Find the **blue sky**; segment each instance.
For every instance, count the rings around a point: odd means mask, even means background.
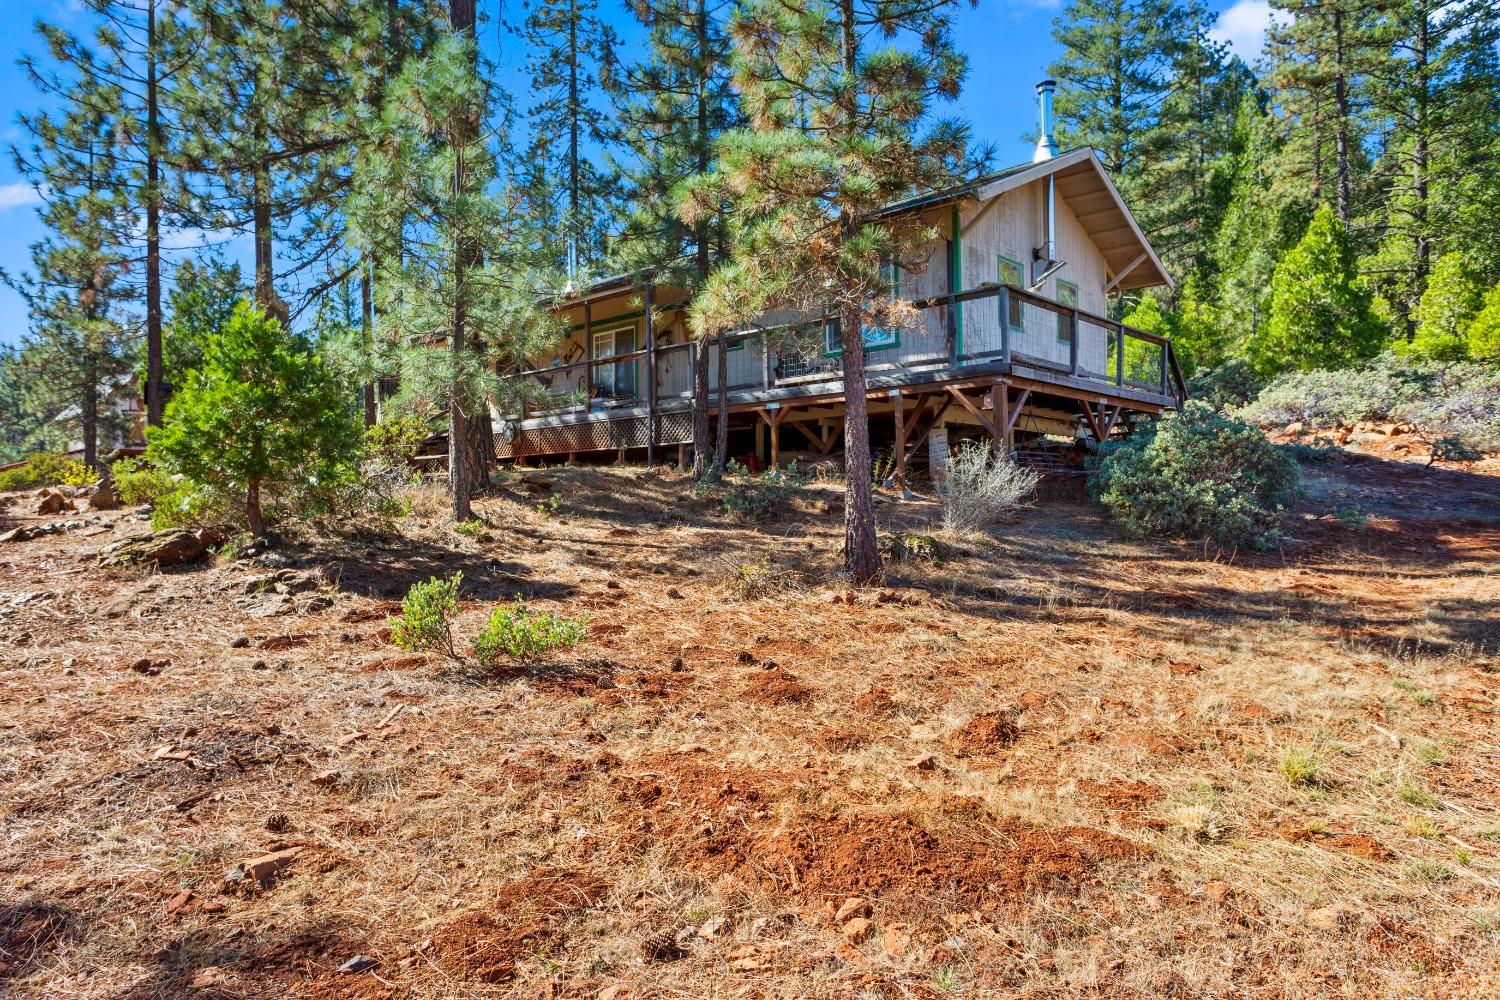
[[[960,13],[956,34],[958,44],[970,54],[971,72],[955,112],[970,121],[976,141],[993,143],[1002,164],[1028,159],[1030,147],[1020,138],[1035,122],[1034,85],[1058,50],[1050,35],[1051,20],[1061,11],[1061,0],[982,0],[977,8]],[[24,139],[15,121],[19,112],[36,108],[38,99],[16,62],[23,53],[42,51],[32,26],[39,18],[79,28],[88,24],[80,0],[3,0],[0,4],[0,39],[4,39],[0,78],[0,145],[7,151],[0,163],[0,268],[15,273],[28,267],[28,246],[44,232],[35,214],[37,197],[15,169],[8,148]],[[1257,55],[1270,12],[1267,0],[1210,0],[1209,6],[1221,14],[1216,34],[1248,60]],[[0,344],[18,344],[27,327],[24,304],[11,289],[0,285]],[[630,46],[640,37],[621,0],[601,0],[601,5]],[[501,80],[511,87],[523,82],[517,74],[522,55],[516,42],[510,41],[501,60]],[[236,241],[228,249],[232,257],[244,258],[244,241]],[[481,12],[493,14],[500,0],[480,0]],[[527,104],[526,94],[517,92],[518,105]]]

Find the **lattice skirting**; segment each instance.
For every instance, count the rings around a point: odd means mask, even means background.
[[[565,455],[569,453],[646,447],[649,430],[647,416],[638,416],[618,419],[589,421],[548,427],[525,428],[512,425],[498,429],[495,435],[495,450],[497,458],[512,458],[546,455]],[[672,445],[691,441],[691,414],[686,411],[657,415],[655,445]]]

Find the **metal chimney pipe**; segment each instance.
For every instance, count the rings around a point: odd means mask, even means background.
[[[1038,97],[1038,137],[1033,162],[1041,162],[1057,155],[1058,147],[1054,134],[1053,109],[1053,96],[1057,85],[1055,80],[1045,79],[1036,85]]]

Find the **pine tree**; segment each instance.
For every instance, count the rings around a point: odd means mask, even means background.
[[[1277,263],[1303,234],[1313,209],[1270,181],[1281,147],[1257,92],[1245,91],[1238,105],[1232,154],[1217,167],[1228,194],[1224,216],[1214,234],[1206,289],[1195,289],[1211,306],[1221,333],[1223,351],[1237,353],[1261,334],[1269,312],[1272,277]]]
[[[114,242],[130,246],[143,274],[147,420],[152,426],[161,422],[165,398],[163,385],[162,230],[177,218],[179,181],[175,178],[176,90],[196,48],[198,33],[192,19],[183,17],[184,0],[84,0],[95,21],[92,44],[54,24],[37,24],[55,68],[47,67],[28,56],[21,63],[40,93],[60,101],[62,117],[46,112],[20,118],[35,140],[31,154],[18,154],[19,167],[50,188],[77,184],[81,178],[58,164],[76,164],[76,158],[57,157],[58,150],[68,146],[68,132],[78,118],[101,114],[114,123],[110,152],[115,189],[134,211],[117,216],[130,227],[113,234]]]
[[[1418,321],[1414,315],[1437,254],[1459,251],[1492,278],[1500,277],[1500,255],[1487,248],[1494,242],[1465,226],[1463,216],[1488,203],[1490,217],[1500,206],[1500,186],[1490,165],[1500,153],[1500,73],[1495,49],[1500,36],[1500,4],[1493,0],[1402,0],[1387,7],[1382,27],[1389,53],[1371,79],[1372,108],[1383,134],[1374,173],[1386,196],[1369,212],[1367,224],[1383,234],[1378,250],[1362,263],[1403,334],[1411,337]]]
[[[733,202],[735,226],[728,259],[716,269],[691,309],[698,336],[731,328],[778,306],[834,319],[842,347],[846,479],[845,570],[855,586],[868,585],[880,574],[873,506],[864,353],[866,328],[900,322],[908,310],[895,300],[884,267],[922,269],[924,247],[936,234],[917,220],[872,221],[869,214],[903,195],[951,182],[967,156],[967,128],[953,120],[930,120],[935,101],[957,97],[967,65],[949,37],[952,4],[941,0],[895,8],[881,0],[853,0],[788,7],[773,0],[748,0],[732,18],[735,79],[750,124],[722,138],[720,165],[683,187],[681,209],[684,223],[693,225]],[[873,47],[869,37],[917,39],[913,46]]]
[[[622,90],[631,98],[621,109],[621,130],[636,165],[627,174],[627,202],[632,208],[619,242],[618,261],[628,271],[650,270],[655,281],[683,287],[690,296],[703,286],[727,240],[727,213],[707,211],[692,227],[683,223],[675,209],[674,192],[691,177],[707,173],[714,160],[714,144],[720,135],[741,123],[730,77],[730,45],[723,20],[730,7],[728,0],[641,0],[634,8],[637,19],[648,29],[649,49],[645,59],[625,72]],[[717,447],[710,450],[708,406],[710,338],[701,336],[694,341],[693,432],[695,479],[718,478],[727,459],[727,350],[722,332],[718,337],[720,401]]]
[[[374,297],[385,333],[399,349],[394,359],[406,405],[447,412],[449,419],[449,481],[455,521],[470,521],[472,490],[486,484],[492,449],[489,402],[521,389],[494,373],[519,370],[544,337],[557,335],[555,320],[546,313],[544,295],[558,285],[540,266],[545,234],[538,232],[517,195],[498,189],[496,146],[508,141],[505,131],[487,131],[498,97],[479,72],[474,0],[450,0],[450,32],[405,64],[384,90],[380,106],[357,109],[361,138],[347,208],[353,249],[376,266]]]
[[[1349,228],[1360,213],[1369,191],[1364,179],[1369,167],[1364,145],[1369,133],[1370,78],[1383,56],[1381,29],[1377,7],[1362,0],[1272,0],[1271,7],[1281,15],[1273,20],[1268,45],[1275,66],[1272,79],[1278,92],[1276,103],[1286,137],[1284,154],[1278,161],[1287,182],[1296,185],[1314,201],[1331,200],[1344,227]]]
[[[1452,360],[1466,357],[1469,353],[1468,330],[1484,304],[1485,287],[1479,275],[1469,264],[1461,253],[1455,251],[1444,255],[1438,259],[1413,317],[1416,325],[1415,335],[1407,346],[1411,354],[1442,360]]]
[[[178,266],[173,277],[173,287],[168,296],[169,317],[164,338],[164,372],[168,393],[184,383],[188,373],[201,367],[208,342],[231,318],[243,290],[240,266],[213,254],[199,259],[186,259]]]
[[[1324,203],[1314,215],[1303,238],[1279,261],[1272,279],[1271,308],[1267,325],[1248,343],[1248,358],[1260,374],[1269,375],[1284,371],[1343,367],[1379,353],[1387,332],[1371,311],[1371,292],[1356,272],[1354,256],[1346,230],[1331,206]]]
[[[307,341],[246,302],[208,343],[201,368],[193,370],[170,401],[163,426],[148,431],[148,459],[166,471],[182,474],[193,488],[243,501],[248,530],[258,539],[267,533],[263,505],[268,490],[327,478],[356,451],[360,434],[342,383],[336,379]]]
[[[128,332],[122,308],[134,293],[124,282],[131,264],[132,248],[120,246],[119,234],[127,229],[132,209],[113,149],[119,123],[91,104],[87,94],[69,90],[72,99],[62,119],[53,118],[40,128],[39,157],[32,163],[48,181],[47,200],[39,214],[50,233],[31,247],[32,272],[18,278],[7,278],[27,302],[31,328],[20,357],[28,406],[52,419],[63,413],[76,414],[86,465],[99,466],[99,440],[105,400],[128,384]]]
[[[1092,146],[1159,250],[1175,249],[1184,242],[1182,228],[1198,212],[1199,180],[1191,176],[1197,140],[1202,140],[1202,155],[1214,156],[1210,122],[1194,123],[1198,135],[1189,134],[1187,117],[1211,105],[1223,67],[1223,53],[1205,40],[1206,15],[1196,0],[1071,0],[1053,24],[1053,37],[1064,52],[1047,70],[1060,81],[1055,102],[1059,143],[1065,147]],[[1165,169],[1176,159],[1181,168]]]
[[[608,240],[618,211],[620,176],[610,157],[621,138],[602,97],[615,86],[617,36],[599,14],[597,0],[530,0],[521,33],[528,46],[527,63],[534,102],[526,111],[530,139],[524,153],[528,183],[525,191],[537,220],[555,224],[564,239],[554,242],[564,253],[557,262],[567,267],[570,278],[597,274],[605,267]]]

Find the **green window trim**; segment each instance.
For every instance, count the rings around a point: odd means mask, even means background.
[[[1056,301],[1060,304],[1076,310],[1079,305],[1079,286],[1074,283],[1058,279],[1056,283]],[[1071,343],[1072,337],[1072,329],[1071,316],[1058,313],[1057,336],[1058,343],[1065,344]],[[1063,301],[1068,297],[1072,301]],[[1064,295],[1065,290],[1068,294]]]
[[[1024,269],[1020,262],[1003,255],[997,255],[997,279],[999,284],[1024,287]],[[1024,302],[1016,298],[1009,298],[1009,329],[1014,332],[1024,332]],[[1005,273],[1007,264],[1014,269],[1015,281],[1007,281]]]

